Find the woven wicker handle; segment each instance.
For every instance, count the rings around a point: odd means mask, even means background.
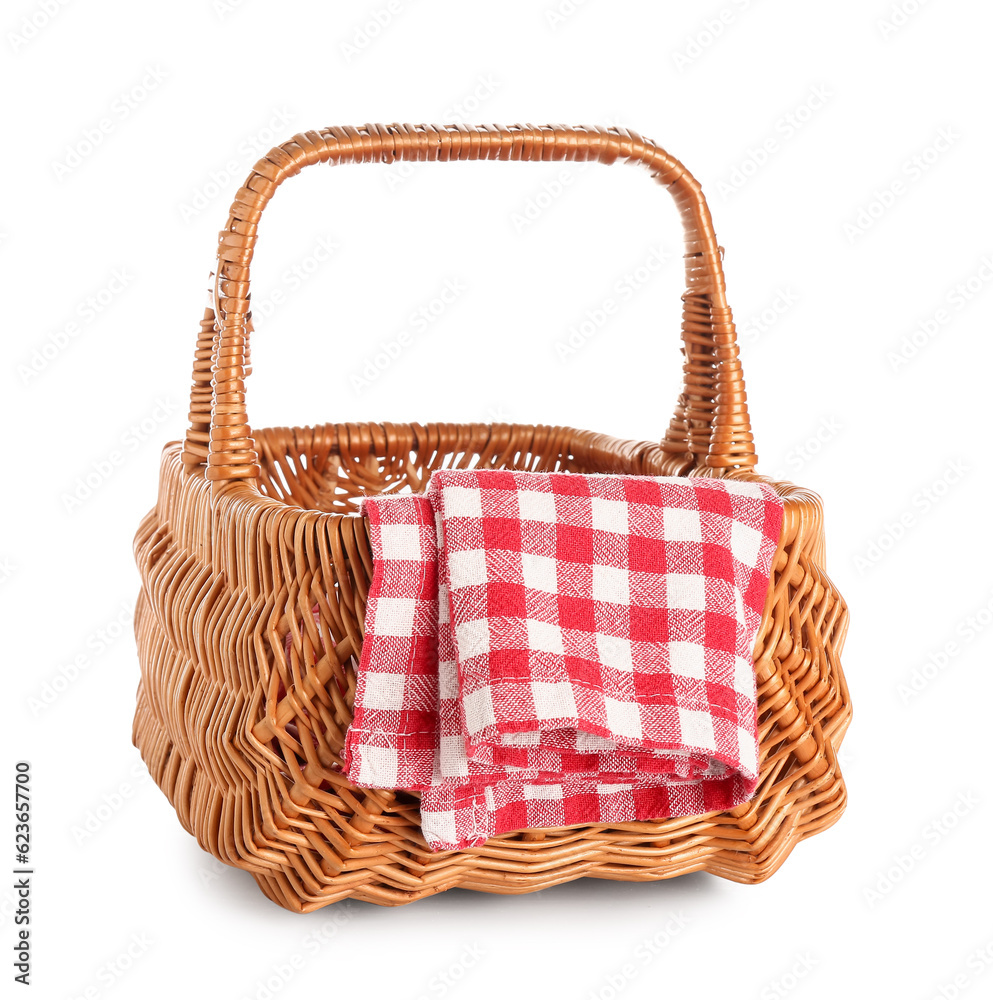
[[[368,124],[362,127],[334,127],[295,136],[259,161],[235,197],[225,229],[220,233],[214,308],[206,311],[194,363],[190,419],[183,458],[190,472],[207,461],[206,476],[219,489],[229,482],[260,477],[260,467],[245,408],[245,378],[249,370],[249,277],[259,218],[278,186],[305,166],[320,163],[495,159],[508,160],[638,162],[671,191],[684,224],[686,287],[682,320],[685,383],[661,448],[685,459],[685,469],[726,470],[753,466],[756,462],[731,312],[726,303],[724,275],[711,217],[698,183],[678,161],[651,142],[628,130],[593,126],[496,126]]]

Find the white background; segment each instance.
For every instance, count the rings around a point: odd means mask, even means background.
[[[906,1],[903,16],[886,0],[649,3],[645,0],[587,0],[550,19],[551,2],[436,0],[324,4],[299,0],[181,0],[155,5],[116,0],[9,2],[2,11],[3,136],[0,268],[4,283],[2,586],[7,790],[16,759],[33,762],[34,995],[44,997],[501,997],[678,997],[991,996],[989,903],[991,581],[988,346],[991,310],[989,6],[976,0]],[[701,874],[655,885],[582,881],[521,898],[453,891],[397,910],[350,903],[296,916],[266,901],[249,875],[219,866],[182,829],[129,742],[138,670],[129,617],[138,584],[130,539],[155,496],[160,445],[183,434],[193,349],[216,242],[231,196],[259,155],[295,132],[337,123],[455,121],[623,124],[659,141],[699,176],[711,203],[740,334],[761,469],[817,490],[825,499],[830,574],[850,603],[852,625],[843,659],[856,714],[842,757],[851,803],[837,827],[799,846],[770,882],[749,888]],[[675,209],[643,170],[500,163],[315,169],[287,183],[267,213],[254,272],[258,324],[248,408],[255,426],[359,419],[557,422],[645,440],[662,436],[677,391],[681,236]],[[450,279],[465,285],[456,302],[366,387],[353,379]],[[660,246],[671,259],[566,357],[555,348]],[[14,935],[9,887],[0,894],[4,956]]]

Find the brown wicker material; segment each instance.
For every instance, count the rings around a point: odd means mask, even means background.
[[[850,702],[839,659],[847,624],[847,607],[825,574],[821,505],[817,496],[785,482],[772,483],[785,501],[785,517],[756,654],[762,778],[753,801],[728,812],[678,819],[519,832],[494,838],[476,850],[431,854],[420,833],[416,793],[355,789],[337,771],[354,692],[371,558],[364,520],[355,513],[355,496],[424,486],[432,469],[451,466],[768,479],[758,477],[732,318],[725,297],[722,256],[699,185],[680,163],[649,141],[625,130],[593,127],[366,125],[299,134],[261,159],[237,194],[220,240],[215,295],[202,323],[195,357],[189,433],[163,450],[158,501],[139,527],[134,545],[143,583],[134,618],[141,669],[133,736],[151,773],[201,846],[226,863],[250,871],[272,901],[303,912],[349,897],[393,906],[456,887],[503,893],[524,893],[585,876],[646,882],[702,869],[741,882],[761,882],[778,868],[797,842],[835,823],[847,800],[836,754],[851,717]],[[564,427],[471,424],[342,424],[250,431],[244,407],[249,335],[249,271],[260,214],[282,180],[313,163],[391,162],[397,159],[619,160],[640,163],[673,195],[682,213],[686,242],[683,326],[684,386],[663,443],[627,441]]]

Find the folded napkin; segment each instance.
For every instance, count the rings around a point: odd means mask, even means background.
[[[464,849],[511,830],[692,815],[731,808],[752,797],[759,773],[753,653],[782,522],[783,503],[770,486],[732,480],[475,470],[434,471],[425,494],[364,498],[374,559],[352,724],[346,735],[343,769],[357,786],[420,790],[422,831],[432,850]]]

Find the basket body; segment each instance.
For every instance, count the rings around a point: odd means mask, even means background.
[[[251,872],[266,895],[284,907],[304,912],[347,897],[388,905],[406,903],[456,886],[497,893],[522,893],[585,876],[643,882],[703,870],[741,882],[760,882],[777,869],[797,842],[834,823],[847,798],[835,754],[850,720],[850,700],[838,659],[847,625],[847,607],[824,573],[821,506],[817,496],[786,483],[773,484],[786,503],[783,529],[756,649],[761,778],[753,800],[729,812],[661,821],[516,832],[469,851],[432,854],[420,834],[416,794],[353,788],[336,768],[350,715],[371,561],[364,520],[354,512],[355,496],[423,486],[433,468],[472,465],[530,470],[672,475],[672,459],[657,444],[617,440],[568,428],[446,425],[343,425],[255,431],[263,467],[258,488],[240,485],[212,498],[210,480],[184,466],[180,442],[163,451],[158,502],[141,523],[134,545],[143,584],[136,610],[136,632],[142,672],[133,737],[153,777],[201,846],[224,862]]]

